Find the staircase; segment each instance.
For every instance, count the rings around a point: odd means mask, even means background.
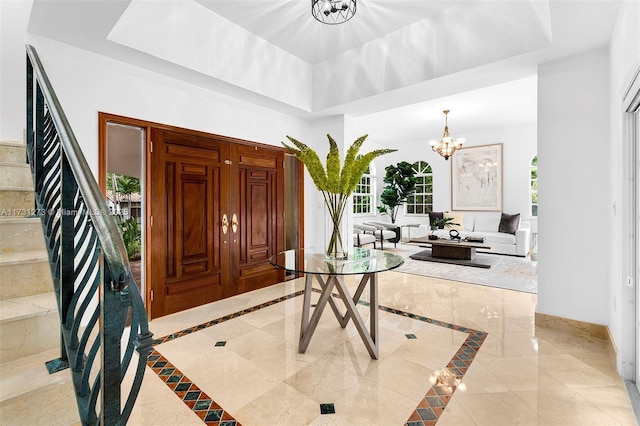
[[[45,362],[60,356],[60,324],[40,218],[36,216],[32,178],[26,159],[26,148],[22,142],[0,142],[0,380],[2,384],[0,388],[0,423],[10,424],[17,415],[22,420],[46,425],[52,420],[51,414],[38,410],[24,410],[25,406],[37,407],[40,401],[63,397],[60,408],[69,407],[54,416],[63,423],[71,424],[78,421],[70,374],[66,370],[50,376],[45,367]]]

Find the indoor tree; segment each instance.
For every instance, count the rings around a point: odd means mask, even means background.
[[[384,188],[380,197],[382,205],[376,207],[382,215],[389,215],[392,223],[395,223],[397,215],[398,207],[404,203],[411,194],[415,192],[416,181],[415,174],[412,164],[404,161],[395,165],[390,165],[385,168],[386,173],[383,181],[387,184]]]

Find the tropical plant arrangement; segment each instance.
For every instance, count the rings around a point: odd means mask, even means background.
[[[317,189],[323,194],[325,206],[331,219],[332,227],[330,236],[327,242],[325,255],[329,258],[336,259],[345,258],[347,253],[341,232],[340,225],[349,197],[355,189],[363,174],[373,159],[379,156],[396,151],[395,149],[378,149],[358,157],[359,149],[369,135],[362,136],[354,141],[347,151],[342,165],[339,149],[337,143],[328,133],[327,135],[330,147],[326,160],[326,169],[314,150],[305,144],[287,135],[286,137],[294,146],[281,142],[288,150],[305,165]]]
[[[392,224],[395,224],[396,219],[399,206],[406,202],[408,197],[415,192],[416,181],[415,174],[412,164],[405,161],[397,163],[397,166],[390,165],[385,168],[386,173],[383,181],[387,184],[383,190],[380,197],[382,205],[378,206],[377,209],[381,214],[390,216]]]

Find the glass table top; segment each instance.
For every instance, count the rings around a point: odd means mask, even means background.
[[[284,251],[270,257],[269,262],[276,267],[282,269],[289,271],[312,274],[335,275],[367,274],[381,272],[397,268],[404,263],[404,259],[400,256],[379,250],[371,249],[354,248],[353,252],[349,253],[348,258],[344,260],[337,260],[327,259],[322,251],[306,249],[296,249]]]

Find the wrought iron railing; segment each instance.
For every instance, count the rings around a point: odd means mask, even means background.
[[[142,299],[132,276],[126,250],[117,225],[112,217],[35,50],[32,46],[27,46],[27,154],[34,181],[37,209],[42,222],[61,322],[61,358],[46,363],[50,373],[70,367],[81,423],[85,425],[121,425],[126,424],[140,390],[148,356],[152,349],[152,339]]]

